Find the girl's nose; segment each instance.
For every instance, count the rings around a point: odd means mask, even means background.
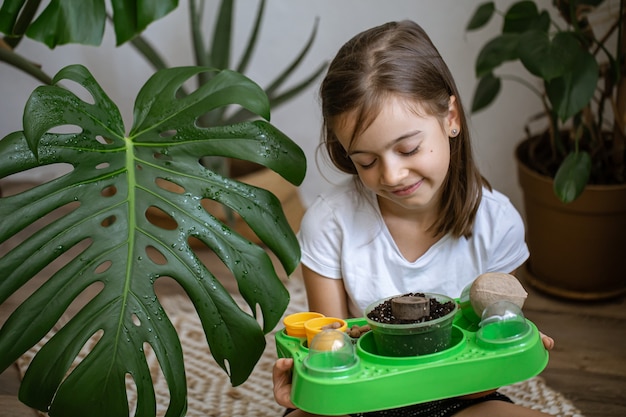
[[[398,184],[402,182],[407,173],[407,169],[398,161],[392,160],[381,164],[381,174],[380,172],[381,183],[384,185],[393,186]]]

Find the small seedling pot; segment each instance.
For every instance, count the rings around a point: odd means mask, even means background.
[[[329,317],[324,316],[324,317],[313,318],[305,322],[304,325],[305,330],[307,339],[307,346],[310,346],[313,339],[320,332],[325,329],[330,329],[329,325],[330,326],[335,325],[334,329],[343,332],[347,331],[347,322],[344,320],[339,318]]]
[[[285,330],[288,336],[302,338],[306,337],[306,332],[304,327],[304,323],[309,320],[315,318],[324,317],[324,315],[320,313],[314,312],[297,312],[299,313],[294,313],[287,316],[283,319],[283,323],[285,326]]]
[[[405,324],[398,324],[382,323],[368,318],[369,313],[379,305],[398,296],[388,297],[377,301],[369,305],[366,309],[365,314],[367,321],[371,328],[377,353],[382,356],[401,357],[423,355],[439,352],[449,348],[451,343],[452,329],[454,318],[458,310],[456,303],[452,298],[438,294],[426,293],[426,298],[435,298],[442,303],[450,302],[454,303],[454,308],[450,313],[437,319]]]

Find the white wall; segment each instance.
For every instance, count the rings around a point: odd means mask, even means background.
[[[294,82],[310,72],[323,60],[330,60],[342,44],[359,31],[392,20],[413,19],[425,28],[447,62],[458,84],[464,104],[469,107],[476,82],[473,70],[475,58],[481,46],[496,33],[500,23],[493,22],[486,33],[466,33],[464,28],[473,11],[483,0],[392,0],[269,0],[257,50],[247,75],[263,86],[296,55],[308,37],[316,16],[320,19],[318,37],[303,67],[293,78]],[[520,211],[522,207],[520,191],[517,184],[513,154],[515,144],[523,135],[523,126],[528,116],[535,113],[539,103],[536,97],[522,87],[507,82],[497,103],[488,110],[470,118],[470,122],[477,159],[484,174],[494,187],[508,195]],[[150,68],[130,46],[115,47],[112,28],[107,25],[105,40],[100,47],[62,46],[52,51],[27,39],[18,47],[18,51],[43,65],[45,71],[52,75],[65,65],[79,63],[86,65],[121,109],[128,131],[132,122],[132,107],[135,95],[151,73]],[[332,184],[319,174],[315,153],[319,139],[320,117],[317,96],[319,82],[290,103],[273,111],[272,122],[297,142],[306,152],[308,159],[308,173],[300,192],[306,205],[317,195]],[[164,55],[170,65],[193,65],[187,21],[187,1],[181,0],[181,5],[176,11],[149,27],[146,34]],[[3,99],[0,114],[0,138],[21,128],[21,116],[24,103],[38,82],[4,64],[0,64],[0,95]],[[237,3],[235,58],[239,56],[255,13],[257,1],[244,0]],[[512,1],[497,1],[498,9],[505,10]],[[338,175],[330,175],[330,180],[337,179]]]

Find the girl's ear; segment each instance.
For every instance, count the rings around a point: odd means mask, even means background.
[[[458,105],[455,95],[451,95],[449,102],[449,109],[447,117],[446,115],[444,126],[448,137],[454,137],[458,135],[460,131],[460,125],[461,127]]]

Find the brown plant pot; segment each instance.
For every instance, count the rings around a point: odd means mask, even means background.
[[[554,195],[552,178],[538,174],[530,169],[520,161],[520,149],[525,145],[523,141],[516,149],[519,182],[523,191],[526,222],[526,237],[530,252],[530,258],[521,272],[523,276],[530,285],[543,292],[560,297],[579,300],[598,300],[612,298],[626,293],[626,185],[588,185],[580,197],[572,203],[564,204]]]

